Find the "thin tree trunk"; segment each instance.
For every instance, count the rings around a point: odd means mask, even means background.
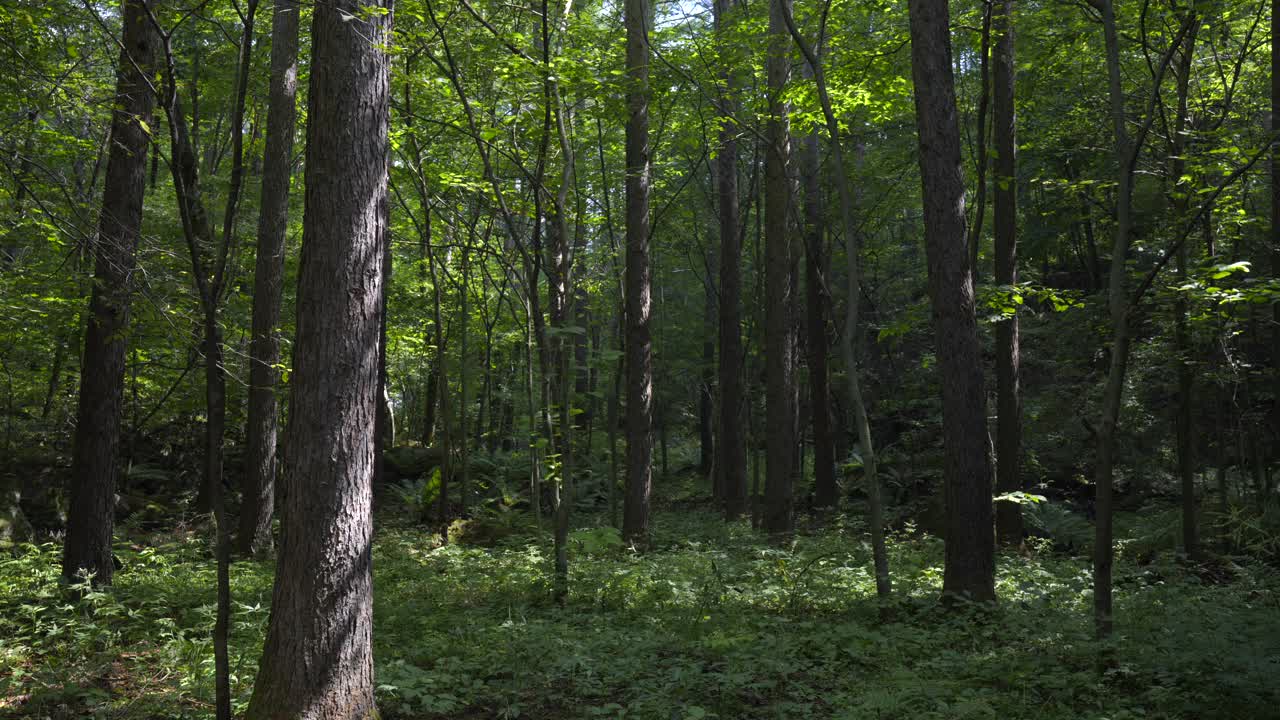
[[[436,353],[435,364],[437,372],[437,395],[440,399],[441,426],[439,436],[440,445],[439,488],[437,501],[441,538],[447,544],[450,520],[449,489],[453,471],[452,416],[451,398],[449,391],[448,351],[443,312],[443,271],[436,268],[438,264],[443,264],[444,259],[436,257],[437,247],[429,247],[428,252],[428,265],[433,291],[432,311],[433,315]]]
[[[313,26],[303,250],[299,274],[297,335],[285,456],[286,510],[266,644],[246,716],[250,720],[308,718],[316,720],[364,720],[378,716],[374,700],[372,651],[371,514],[378,375],[376,348],[383,288],[380,270],[387,215],[389,58],[383,49],[390,36],[390,13],[366,13],[367,3],[341,0],[315,6]]]
[[[618,506],[618,468],[617,433],[620,411],[620,397],[624,379],[624,358],[620,351],[615,367],[607,413],[610,471],[607,490],[610,519],[610,525],[615,528],[619,527]],[[616,333],[618,345],[622,344],[622,318],[619,316],[617,323],[618,329]]]
[[[1270,233],[1272,278],[1280,278],[1280,141],[1275,140],[1273,135],[1270,156],[1270,218],[1271,224]],[[1271,0],[1270,93],[1272,132],[1280,128],[1280,0]],[[1273,367],[1280,365],[1280,303],[1275,303],[1273,309],[1271,362]],[[1280,439],[1280,373],[1276,373],[1273,379],[1273,395],[1272,422],[1276,437]]]
[[[792,248],[788,218],[791,202],[789,109],[782,93],[790,75],[790,40],[783,17],[790,14],[790,0],[770,0],[770,19],[765,63],[768,89],[767,151],[765,161],[765,267],[766,447],[765,502],[762,527],[768,533],[787,533],[793,529],[793,498],[796,466],[795,375],[794,360],[796,336],[792,311],[794,288],[792,284]]]
[[[1194,424],[1194,395],[1193,350],[1190,338],[1187,298],[1180,293],[1174,307],[1175,319],[1175,361],[1177,365],[1178,391],[1175,426],[1177,446],[1177,463],[1181,492],[1183,549],[1188,557],[1197,558],[1200,553],[1197,503],[1195,493]],[[1173,183],[1170,188],[1173,216],[1178,223],[1184,222],[1189,204],[1190,188],[1180,187],[1185,169],[1186,133],[1190,80],[1198,27],[1194,24],[1185,37],[1178,64],[1176,116],[1169,143],[1169,173],[1165,183]],[[1185,284],[1187,277],[1188,253],[1187,243],[1183,243],[1177,252],[1176,267],[1179,284]]]
[[[995,282],[1003,286],[1017,285],[1018,280],[1017,253],[1017,180],[1013,0],[992,0],[995,10],[993,23],[996,34],[996,49],[994,73],[994,128],[995,158],[994,226],[996,259]],[[997,493],[1020,492],[1021,418],[1019,325],[1018,308],[1014,308],[1012,316],[998,323],[996,329],[997,418],[996,447]],[[997,538],[1005,545],[1016,545],[1023,540],[1022,504],[1002,501],[996,507]]]
[[[1113,506],[1113,485],[1117,435],[1131,338],[1129,325],[1132,302],[1127,295],[1126,264],[1132,228],[1132,203],[1133,179],[1138,153],[1155,117],[1154,108],[1163,75],[1175,51],[1192,24],[1192,16],[1184,18],[1181,29],[1155,71],[1147,113],[1136,139],[1129,135],[1121,75],[1119,42],[1113,0],[1098,0],[1105,40],[1111,117],[1113,123],[1117,177],[1116,216],[1109,282],[1108,299],[1112,328],[1109,368],[1103,396],[1103,412],[1097,434],[1098,444],[1095,472],[1094,612],[1096,633],[1099,639],[1109,637],[1112,628]]]
[[[277,459],[278,405],[276,395],[281,359],[279,330],[281,314],[286,238],[288,229],[289,190],[295,132],[298,56],[299,6],[295,0],[276,0],[271,31],[271,78],[263,168],[262,194],[254,279],[246,451],[246,476],[239,537],[239,551],[246,555],[268,552],[272,546],[271,527],[274,504]]]
[[[468,436],[470,392],[469,334],[470,316],[470,249],[471,232],[468,231],[468,244],[463,250],[460,287],[459,366],[460,388],[458,435],[459,454],[459,477],[460,513],[465,517],[468,510],[470,486],[470,465]]]
[[[714,466],[714,386],[716,374],[715,337],[717,316],[714,271],[716,256],[714,248],[709,247],[705,253],[704,264],[705,268],[703,334],[699,389],[698,420],[699,440],[699,476],[709,479]]]
[[[847,240],[847,305],[846,322],[842,339],[842,351],[847,369],[847,382],[859,440],[863,453],[863,465],[869,505],[869,521],[878,598],[886,600],[892,595],[884,533],[884,514],[881,489],[878,477],[877,459],[859,378],[855,344],[861,301],[861,268],[855,218],[860,199],[851,186],[849,170],[844,157],[839,124],[833,110],[821,61],[799,32],[790,13],[784,16],[789,31],[807,61],[816,85],[835,160],[841,208],[841,217]],[[857,166],[861,169],[864,147],[860,140],[857,146]]]
[[[1106,48],[1106,62],[1109,80],[1109,92],[1119,184],[1117,194],[1116,221],[1109,280],[1109,303],[1112,328],[1112,343],[1107,381],[1104,392],[1103,415],[1099,429],[1096,474],[1094,573],[1094,612],[1096,632],[1100,639],[1109,636],[1112,628],[1113,500],[1113,479],[1117,430],[1129,349],[1128,306],[1126,294],[1125,259],[1128,253],[1131,218],[1132,174],[1130,170],[1131,142],[1126,126],[1126,114],[1120,72],[1119,47],[1113,0],[1100,0]]]
[[[832,301],[826,292],[826,282],[823,271],[825,264],[823,203],[821,195],[819,139],[816,129],[805,138],[801,154],[801,172],[804,191],[804,208],[806,251],[806,279],[807,349],[814,452],[814,508],[831,508],[837,504],[834,445],[831,412],[828,361],[827,310]]]
[[[142,0],[126,0],[123,7],[123,30],[109,152],[98,234],[92,248],[95,260],[94,280],[85,335],[76,430],[74,437],[67,526],[61,569],[63,578],[73,579],[81,572],[90,573],[98,585],[111,584],[113,569],[111,545],[114,526],[114,498],[119,472],[119,450],[126,347],[130,315],[130,278],[134,266],[142,219],[149,132],[154,95],[148,81],[153,69],[157,39]]]
[[[980,45],[980,91],[977,117],[976,184],[973,225],[969,233],[969,259],[973,285],[977,285],[980,277],[979,258],[986,206],[987,174],[989,162],[987,140],[987,115],[991,97],[990,69],[991,61],[991,33],[994,7],[998,4],[1003,5],[1003,0],[983,0],[983,21]]]
[[[944,474],[947,517],[943,592],[948,596],[965,596],[978,601],[994,601],[994,538],[981,353],[977,335],[973,282],[968,263],[959,131],[952,71],[948,0],[911,0],[909,6],[913,69],[929,285],[942,390]]]
[[[652,355],[650,326],[651,292],[649,246],[650,146],[649,141],[649,75],[648,30],[652,11],[648,0],[624,0],[624,11],[627,41],[626,71],[629,82],[627,95],[628,115],[625,146],[626,238],[626,354],[627,472],[622,535],[627,542],[647,544],[650,522],[650,496],[652,484],[653,409]]]
[[[741,332],[742,242],[739,220],[737,128],[730,117],[736,110],[736,84],[734,72],[727,68],[722,74],[721,106],[724,122],[720,130],[717,179],[718,189],[720,256],[719,264],[720,284],[718,341],[719,347],[720,432],[717,467],[727,520],[735,520],[747,510],[748,487],[746,466],[747,456],[743,417],[743,354]],[[714,0],[716,32],[728,43],[729,15],[735,6],[734,0]]]

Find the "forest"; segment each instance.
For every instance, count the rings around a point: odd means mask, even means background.
[[[1280,719],[1280,0],[55,0],[2,0],[0,13],[0,717],[247,720],[734,719]]]

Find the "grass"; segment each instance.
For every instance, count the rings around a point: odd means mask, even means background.
[[[551,603],[551,542],[546,534],[515,533],[488,547],[456,543],[441,547],[434,531],[381,517],[375,544],[375,658],[379,700],[384,718],[1041,718],[1280,718],[1280,578],[1264,565],[1236,565],[1228,583],[1208,582],[1164,553],[1143,566],[1122,556],[1116,565],[1118,629],[1110,668],[1100,674],[1090,618],[1090,569],[1085,561],[1045,551],[999,558],[999,608],[940,608],[942,544],[935,538],[902,533],[890,539],[895,601],[882,621],[862,525],[840,518],[804,530],[785,545],[770,544],[743,525],[728,526],[694,504],[655,512],[654,549],[638,555],[583,517],[573,545],[570,595],[565,608]],[[52,544],[13,546],[0,557],[0,717],[211,718],[213,713],[212,607],[214,571],[207,539],[184,531],[117,544],[122,567],[110,592],[91,592],[77,603],[57,581],[59,548]],[[247,701],[268,615],[273,565],[238,561],[233,568],[234,614],[231,665],[238,713]]]

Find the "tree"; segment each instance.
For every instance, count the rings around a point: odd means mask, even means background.
[[[716,448],[718,456],[716,466],[723,498],[726,519],[735,520],[747,510],[746,446],[743,418],[743,350],[741,333],[742,239],[739,223],[737,129],[732,118],[735,108],[735,74],[728,66],[722,74],[720,145],[717,164],[720,257],[719,262],[720,282],[718,342],[719,346],[720,432]],[[716,0],[714,6],[716,30],[726,47],[730,13],[734,5],[733,0]]]
[[[249,556],[270,549],[276,478],[278,413],[276,391],[281,360],[279,330],[281,312],[286,238],[289,213],[289,187],[292,174],[296,113],[298,35],[300,8],[294,0],[276,0],[271,31],[271,78],[263,166],[262,193],[254,280],[247,430],[246,472],[239,538],[240,552]]]
[[[987,439],[981,356],[976,327],[974,289],[968,263],[959,131],[954,86],[947,0],[911,0],[909,7],[912,60],[929,289],[938,362],[941,377],[946,513],[944,594],[982,601],[994,600],[994,544],[991,481],[986,450]]]
[[[878,461],[860,381],[855,339],[859,321],[862,290],[862,274],[856,217],[858,200],[851,185],[849,169],[843,150],[840,126],[834,111],[821,58],[797,28],[792,14],[788,11],[783,18],[794,41],[804,57],[816,87],[835,163],[836,183],[840,200],[841,220],[846,238],[846,269],[847,305],[841,348],[846,367],[847,386],[861,452],[868,503],[870,530],[877,595],[883,601],[892,594],[884,532],[884,510],[878,471]],[[819,27],[820,36],[826,24],[827,3]],[[864,149],[860,142],[857,151],[860,164]],[[816,156],[816,147],[809,152]]]
[[[1270,53],[1270,103],[1272,123],[1271,128],[1273,135],[1271,143],[1270,164],[1270,233],[1271,251],[1270,255],[1272,276],[1280,279],[1280,143],[1274,135],[1280,124],[1280,72],[1280,0],[1272,0],[1270,27],[1271,32]],[[1274,304],[1273,309],[1272,362],[1274,367],[1280,363],[1280,304]],[[1280,438],[1280,373],[1276,373],[1273,379],[1273,394],[1272,421],[1276,437]]]
[[[372,669],[371,513],[377,403],[383,243],[388,241],[387,220],[389,61],[384,45],[390,38],[390,4],[345,0],[316,6],[313,15],[302,254],[298,285],[299,307],[289,419],[286,428],[284,525],[267,639],[246,717],[351,720],[376,717]]]
[[[788,217],[791,208],[790,147],[788,104],[783,96],[790,74],[789,39],[784,16],[790,13],[790,0],[771,0],[765,65],[767,77],[768,107],[764,192],[765,302],[766,458],[765,504],[761,527],[774,534],[792,530],[794,478],[796,472],[795,331],[792,312],[793,294],[793,253]]]
[[[997,34],[994,67],[994,120],[993,137],[996,153],[995,163],[994,224],[996,264],[994,281],[1001,286],[1012,286],[1018,283],[1017,250],[1017,180],[1013,0],[994,0],[992,23]],[[999,322],[996,328],[997,420],[996,454],[997,492],[1002,493],[1020,492],[1021,418],[1019,320],[1016,312]],[[1020,503],[1004,501],[997,505],[996,516],[997,537],[1005,544],[1016,544],[1022,541],[1022,516]]]
[[[649,257],[649,202],[650,184],[648,27],[651,11],[648,0],[625,0],[627,98],[625,190],[626,195],[625,266],[626,313],[626,421],[627,443],[623,536],[627,541],[644,543],[648,537],[650,495],[652,483],[653,413],[652,355],[650,330],[651,288]]]
[[[74,439],[67,526],[62,562],[62,577],[73,580],[79,572],[91,573],[96,584],[111,584],[113,569],[111,546],[114,527],[115,494],[119,470],[120,429],[125,372],[125,354],[130,325],[131,285],[142,222],[147,152],[151,137],[151,114],[155,97],[149,78],[152,74],[157,40],[143,0],[125,0],[122,15],[123,26],[109,148],[98,234],[92,248],[95,263],[94,280],[85,335],[78,412]]]
[[[838,501],[835,474],[835,459],[830,400],[831,395],[828,370],[827,309],[832,303],[826,290],[825,233],[820,172],[820,153],[818,132],[816,128],[804,139],[800,154],[801,175],[804,192],[803,210],[805,233],[806,350],[809,374],[810,407],[814,452],[814,507],[833,508]]]
[[[1095,7],[1101,12],[1106,52],[1105,59],[1108,75],[1109,108],[1112,122],[1117,183],[1114,235],[1107,297],[1111,328],[1111,338],[1107,378],[1104,390],[1101,422],[1097,430],[1097,458],[1095,468],[1094,612],[1096,633],[1100,639],[1109,636],[1112,629],[1112,570],[1114,558],[1113,537],[1113,501],[1117,438],[1132,336],[1131,314],[1164,262],[1157,263],[1131,299],[1128,294],[1126,265],[1133,226],[1133,187],[1137,160],[1155,118],[1154,109],[1163,77],[1175,51],[1193,23],[1195,17],[1188,12],[1174,40],[1153,69],[1152,89],[1144,118],[1135,135],[1130,135],[1121,76],[1119,38],[1113,0],[1098,0]],[[1169,250],[1173,253],[1185,238],[1185,233]]]

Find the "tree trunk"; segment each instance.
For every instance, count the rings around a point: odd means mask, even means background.
[[[299,8],[295,0],[276,0],[271,31],[271,79],[263,167],[262,192],[255,265],[246,440],[246,475],[239,536],[239,551],[245,555],[266,553],[272,546],[271,526],[274,504],[277,458],[278,407],[276,393],[281,359],[279,329],[281,312],[286,239],[288,228],[289,191],[296,120]]]
[[[737,129],[730,118],[736,107],[736,85],[733,71],[727,70],[722,74],[723,89],[721,96],[722,116],[726,119],[720,130],[717,180],[718,188],[720,256],[719,264],[720,284],[718,340],[719,344],[720,436],[717,448],[717,469],[727,520],[736,520],[747,510],[748,487],[746,462],[747,456],[743,418],[743,354],[741,334],[742,240],[739,219]],[[729,22],[728,16],[735,4],[732,0],[714,0],[716,30],[723,36],[727,33]]]
[[[1017,180],[1013,0],[993,0],[996,43],[994,69],[994,121],[993,138],[995,146],[994,181],[995,282],[1003,286],[1018,283],[1017,250]],[[996,329],[997,421],[996,453],[997,491],[1002,494],[1020,491],[1021,421],[1019,319],[1016,307],[1011,317],[998,323]],[[1005,501],[996,506],[997,538],[1005,545],[1015,545],[1023,541],[1022,504]]]
[[[1112,328],[1112,343],[1107,381],[1104,392],[1103,414],[1098,432],[1096,476],[1094,571],[1094,610],[1096,633],[1101,638],[1109,636],[1112,628],[1113,500],[1113,478],[1117,430],[1129,349],[1128,304],[1126,295],[1125,260],[1128,251],[1131,220],[1132,174],[1130,170],[1131,144],[1127,129],[1113,0],[1101,0],[1108,70],[1110,106],[1114,130],[1115,152],[1118,174],[1116,221],[1109,280],[1109,305]]]
[[[626,391],[627,471],[622,537],[629,542],[644,544],[648,540],[650,495],[652,482],[653,418],[652,358],[650,325],[651,291],[649,249],[649,204],[650,184],[648,27],[651,11],[649,0],[625,0],[624,19],[627,39],[626,68],[628,80],[628,116],[625,145],[626,239]]]
[[[1194,422],[1194,395],[1193,350],[1190,336],[1187,298],[1180,293],[1174,305],[1175,321],[1175,339],[1178,387],[1175,427],[1178,471],[1181,493],[1183,550],[1189,558],[1199,557],[1199,536],[1197,504],[1195,495]],[[1188,98],[1198,25],[1194,25],[1185,37],[1178,66],[1176,115],[1169,143],[1169,173],[1165,180],[1171,195],[1172,215],[1177,223],[1184,222],[1190,200],[1190,188],[1181,187],[1186,165],[1186,125],[1188,118]],[[1187,243],[1183,243],[1177,251],[1176,268],[1179,285],[1185,284],[1187,279],[1188,253]]]
[[[793,321],[792,248],[788,219],[791,202],[789,109],[782,94],[790,74],[790,40],[783,17],[790,12],[790,0],[771,0],[766,65],[769,104],[766,128],[767,148],[765,163],[765,263],[766,447],[765,506],[762,518],[762,528],[768,533],[787,533],[793,528],[793,506],[796,422],[794,362],[796,334]]]
[[[93,246],[95,269],[85,341],[73,454],[67,526],[62,559],[62,577],[73,580],[81,571],[93,574],[95,584],[111,584],[113,568],[111,546],[114,524],[114,498],[119,471],[119,450],[126,347],[130,314],[130,284],[141,227],[149,134],[144,125],[150,122],[154,96],[148,84],[154,62],[157,39],[142,0],[126,0],[123,9],[123,31],[109,153],[97,239]]]
[[[912,53],[929,286],[942,391],[945,496],[947,513],[944,581],[943,594],[981,601],[994,601],[994,542],[991,485],[986,447],[987,441],[982,362],[976,327],[974,291],[968,263],[959,131],[952,70],[948,0],[911,0],[909,6]]]
[[[618,418],[622,397],[622,376],[623,364],[621,353],[614,362],[613,383],[609,390],[609,406],[607,412],[607,419],[609,426],[609,527],[618,528]],[[622,318],[618,318],[614,326],[614,335],[617,339],[617,345],[622,346]]]
[[[460,398],[458,404],[458,423],[457,444],[459,448],[459,484],[460,514],[465,517],[468,509],[470,488],[470,465],[468,436],[471,367],[468,360],[469,348],[470,302],[470,257],[472,233],[468,231],[468,244],[462,250],[461,282],[459,288],[459,307],[460,311],[459,326],[459,386]]]
[[[980,90],[977,116],[976,167],[976,184],[973,225],[969,233],[969,261],[973,284],[977,286],[980,276],[979,258],[986,206],[987,174],[989,164],[987,115],[992,93],[990,79],[991,52],[990,47],[994,5],[1003,4],[1003,0],[983,0],[983,21],[981,34],[979,64]]]
[[[791,13],[784,16],[791,35],[807,61],[815,82],[835,161],[842,222],[846,236],[847,300],[846,317],[841,347],[847,369],[847,383],[858,436],[863,455],[863,467],[868,497],[870,533],[878,599],[885,601],[892,594],[884,532],[884,513],[876,454],[859,378],[855,344],[861,300],[861,267],[855,217],[861,198],[851,187],[849,169],[844,157],[839,124],[834,113],[827,86],[825,72],[819,58],[797,29]],[[857,144],[856,167],[860,172],[865,148],[860,139]]]
[[[1271,0],[1270,89],[1271,117],[1273,137],[1270,154],[1270,218],[1271,224],[1270,233],[1272,278],[1280,278],[1280,142],[1275,141],[1274,134],[1280,126],[1280,0]],[[1273,305],[1273,322],[1271,364],[1273,368],[1280,366],[1280,302]],[[1276,437],[1280,439],[1280,373],[1273,373],[1273,395],[1272,422]]]
[[[271,614],[263,656],[246,717],[252,720],[271,719],[362,720],[376,716],[373,691],[371,549],[371,484],[375,462],[373,429],[377,410],[379,311],[383,289],[381,271],[387,204],[389,59],[382,48],[390,34],[390,14],[365,13],[366,4],[341,0],[314,9],[303,249],[299,274],[297,335],[285,456],[286,508]]]
[[[714,271],[716,255],[714,248],[708,247],[704,260],[705,267],[703,332],[699,390],[698,420],[699,440],[699,475],[709,479],[714,468],[714,386],[716,374],[715,358],[716,298]]]
[[[837,504],[834,445],[831,413],[828,362],[827,310],[831,304],[824,277],[825,262],[823,205],[821,196],[819,139],[816,128],[805,140],[801,155],[801,170],[804,195],[807,338],[806,346],[809,372],[809,383],[814,452],[814,508],[831,508]]]

